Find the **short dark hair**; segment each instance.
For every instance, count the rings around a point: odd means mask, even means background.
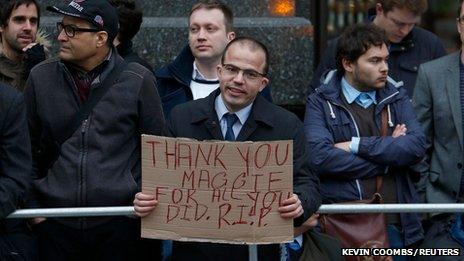
[[[119,33],[117,38],[122,42],[130,40],[135,36],[140,29],[141,25],[143,21],[143,13],[136,5],[135,1],[131,0],[109,0],[110,4],[116,8],[118,14],[119,22]]]
[[[216,9],[220,10],[223,14],[224,16],[226,32],[230,32],[233,31],[233,12],[231,8],[222,2],[221,1],[211,0],[204,0],[200,1],[192,7],[188,16],[189,18],[189,24],[190,22],[190,18],[193,12],[200,9],[208,9],[206,10]]]
[[[225,48],[221,59],[221,63],[224,64],[224,62],[225,56],[230,46],[234,45],[235,44],[241,44],[248,47],[249,49],[253,51],[260,50],[265,54],[263,74],[267,75],[269,67],[269,53],[267,47],[261,42],[251,37],[241,36],[243,37],[238,37],[229,42]]]
[[[372,46],[380,47],[384,44],[387,45],[388,41],[384,30],[370,23],[369,24],[361,23],[362,24],[357,24],[347,27],[341,36],[339,40],[337,45],[336,62],[337,69],[341,72],[345,72],[343,65],[343,58],[350,62],[356,62],[358,58],[368,51]]]
[[[14,10],[18,8],[20,6],[24,4],[28,7],[31,3],[32,4],[36,6],[38,19],[38,25],[40,21],[40,7],[36,0],[0,0],[0,27],[4,27],[8,26],[8,21],[13,11]],[[1,37],[0,39],[1,42]],[[1,36],[1,32],[0,35]]]
[[[384,11],[386,13],[393,10],[393,8],[402,9],[406,9],[413,13],[414,15],[419,16],[426,12],[427,8],[428,8],[428,4],[427,0],[379,0],[376,2],[381,4]]]
[[[464,0],[460,0],[459,3],[459,5],[457,11],[457,18],[460,18],[461,12],[461,8],[464,1]]]

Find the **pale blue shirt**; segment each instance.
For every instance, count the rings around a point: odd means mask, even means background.
[[[224,116],[226,113],[230,113],[224,103],[221,95],[218,95],[215,100],[215,109],[218,117],[221,130],[224,139],[227,131],[227,124],[226,120]],[[252,105],[254,103],[251,103],[251,104],[247,106],[236,112],[232,113],[237,115],[238,119],[235,123],[232,128],[236,139],[239,133],[240,133],[241,129],[248,118],[250,114]]]
[[[193,66],[192,79],[208,81],[214,81],[219,82],[218,77],[211,79],[206,78],[199,70],[195,62],[193,62]]]
[[[356,103],[364,108],[366,108],[373,104],[377,104],[376,97],[376,91],[365,92],[361,92],[352,86],[346,81],[344,76],[341,81],[342,92],[345,98],[349,104],[351,104],[356,101]],[[359,149],[360,137],[352,137],[350,145],[350,151],[355,154],[357,154]]]

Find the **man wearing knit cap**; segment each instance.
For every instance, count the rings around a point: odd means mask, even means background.
[[[57,23],[59,47],[58,57],[47,60],[36,66],[31,72],[26,87],[25,95],[32,146],[34,183],[28,205],[34,208],[123,206],[130,205],[141,184],[140,145],[140,134],[163,135],[165,122],[153,74],[141,65],[134,63],[125,63],[117,53],[112,43],[118,32],[118,20],[116,10],[105,0],[74,0],[63,6],[48,6],[47,10],[64,15],[61,21]],[[37,218],[31,222],[39,240],[40,260],[132,260],[139,240],[139,220],[127,217],[104,217],[94,218],[82,217],[78,218]]]

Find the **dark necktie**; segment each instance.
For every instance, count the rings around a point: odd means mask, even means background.
[[[227,125],[227,129],[225,137],[225,140],[231,141],[235,141],[235,135],[233,131],[233,126],[236,122],[238,119],[237,115],[235,114],[226,113],[224,116],[226,120]]]

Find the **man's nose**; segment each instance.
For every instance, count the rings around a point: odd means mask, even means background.
[[[411,25],[407,24],[403,26],[400,29],[401,34],[404,36],[406,36],[412,29],[414,25]]]
[[[244,75],[242,70],[239,70],[239,71],[235,77],[234,76],[234,81],[236,82],[243,83],[244,81]]]
[[[32,30],[33,26],[30,20],[26,20],[23,27],[23,30],[29,31]]]
[[[381,65],[380,71],[384,72],[384,71],[388,72],[388,60],[387,62],[386,60],[382,62]]]
[[[64,29],[62,29],[62,30],[58,32],[58,38],[57,36],[58,41],[66,41],[68,40],[68,36],[66,34]]]
[[[198,34],[198,38],[203,39],[207,38],[206,37],[206,33],[204,29],[202,28],[200,28]]]

